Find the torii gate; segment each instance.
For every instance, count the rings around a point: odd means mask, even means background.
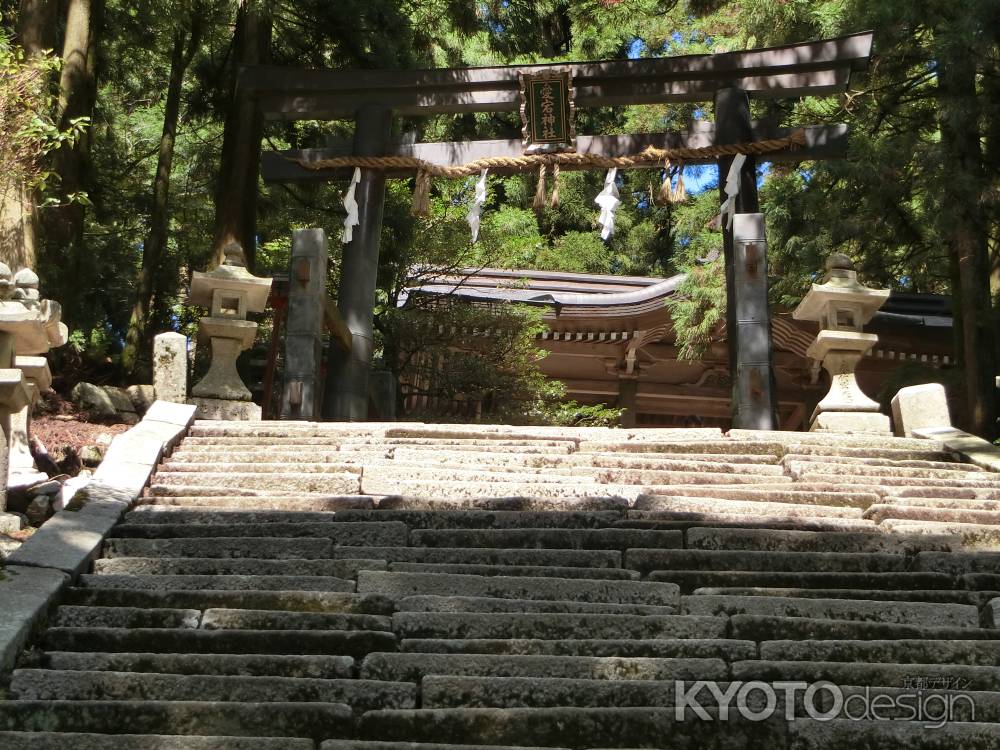
[[[252,66],[241,71],[240,86],[256,100],[263,117],[273,120],[355,120],[355,139],[326,148],[262,154],[262,176],[268,182],[305,182],[343,177],[344,170],[309,168],[303,164],[348,156],[411,156],[438,166],[456,166],[487,157],[524,155],[523,139],[408,144],[389,142],[392,116],[517,111],[523,102],[521,77],[569,70],[575,108],[674,102],[714,102],[715,123],[698,122],[686,133],[665,133],[628,136],[577,136],[575,152],[600,158],[637,154],[648,146],[669,149],[744,144],[789,136],[792,130],[750,120],[749,98],[792,98],[846,92],[853,72],[866,69],[871,52],[872,31],[833,39],[742,52],[614,61],[411,71],[367,70],[338,71]],[[733,384],[733,425],[739,428],[776,429],[770,322],[762,225],[759,220],[723,224],[727,289],[727,335]],[[367,418],[368,378],[373,348],[373,317],[385,178],[414,175],[413,166],[363,170],[356,194],[361,213],[351,241],[344,246],[338,306],[354,340],[349,355],[331,346],[323,414],[326,419],[353,421]],[[842,157],[847,149],[847,126],[838,124],[804,127],[804,143],[765,154],[768,161],[797,161]],[[734,209],[736,214],[757,214],[756,158],[750,154],[742,165]],[[689,163],[717,161],[720,177],[720,202],[726,199],[724,184],[734,156],[685,159]],[[733,242],[743,225],[742,243]]]

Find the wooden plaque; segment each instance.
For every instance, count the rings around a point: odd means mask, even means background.
[[[534,74],[519,74],[521,101],[520,112],[525,153],[549,153],[575,150],[575,108],[573,100],[574,94],[570,70],[563,69]]]

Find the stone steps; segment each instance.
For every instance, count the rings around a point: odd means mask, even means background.
[[[722,659],[728,662],[756,657],[758,645],[751,641],[739,641],[721,638],[629,639],[560,639],[556,640],[509,638],[497,639],[438,639],[426,638],[404,639],[400,641],[400,652],[419,653],[501,654],[526,655],[610,657],[679,658]]]
[[[316,739],[334,736],[349,736],[353,733],[354,715],[350,707],[342,704],[317,702],[311,703],[278,702],[248,703],[233,702],[224,704],[208,701],[138,701],[73,700],[69,701],[0,701],[0,731],[89,732],[115,734],[125,727],[131,732],[139,734],[177,734],[205,736],[215,735],[237,737],[303,737]]]
[[[50,669],[21,669],[14,672],[9,689],[17,700],[38,701],[85,701],[89,700],[156,701],[195,701],[233,703],[268,703],[280,697],[282,703],[337,703],[350,706],[355,712],[386,708],[415,708],[417,704],[417,685],[410,683],[357,679],[327,679],[232,675],[228,676],[210,675],[143,674],[102,671],[62,671]]]
[[[311,739],[201,736],[105,734],[89,733],[38,732],[0,732],[0,745],[7,750],[63,750],[68,747],[79,750],[314,750],[314,743]]]
[[[888,698],[912,677],[970,680],[979,721],[1000,722],[1000,550],[1000,483],[996,474],[962,463],[935,442],[821,434],[554,428],[405,424],[199,423],[159,468],[143,498],[110,532],[93,567],[68,588],[16,668],[0,706],[0,747],[76,747],[115,750],[305,748],[315,750],[498,750],[502,748],[773,747],[786,750],[851,744],[862,747],[991,747],[997,723],[972,724],[964,713],[940,730],[914,732],[909,721],[852,723],[786,721],[780,690],[776,715],[764,721],[701,719],[690,707],[675,715],[677,682],[752,680],[831,680],[849,694],[869,687]],[[793,716],[804,716],[801,693],[788,704]]]
[[[46,651],[38,657],[37,666],[52,670],[93,672],[173,674],[198,675],[266,676],[311,679],[333,679],[350,678],[356,673],[355,659],[349,656],[312,654],[308,655],[270,654],[197,654],[106,652],[70,652]]]
[[[131,628],[48,628],[41,643],[46,650],[59,651],[136,652],[192,654],[304,654],[361,656],[372,651],[395,649],[397,639],[390,633],[381,631],[287,630],[198,630]]]
[[[543,638],[547,640],[620,639],[659,640],[665,638],[692,638],[704,633],[708,637],[721,637],[725,633],[720,631],[721,622],[717,619],[704,617],[617,615],[554,613],[472,613],[400,612],[393,616],[392,628],[399,638],[414,639],[508,639]],[[707,635],[713,630],[717,631],[715,635]]]
[[[148,490],[149,495],[138,500],[136,510],[151,507],[166,509],[210,511],[251,511],[259,509],[262,504],[259,495],[179,495],[158,494],[166,488],[157,488],[155,485]],[[373,509],[379,500],[378,496],[361,496],[337,497],[304,494],[291,497],[281,496],[267,496],[266,504],[271,510],[289,512],[337,512],[343,509]]]
[[[555,579],[507,576],[481,576],[445,574],[362,571],[358,574],[357,587],[358,593],[372,593],[401,598],[421,594],[448,596],[466,596],[508,599],[532,599],[565,600],[600,603],[644,604],[659,606],[676,606],[679,601],[679,591],[677,585],[666,583],[573,579]]]

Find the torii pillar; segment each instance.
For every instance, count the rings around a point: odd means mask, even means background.
[[[732,385],[733,428],[768,430],[777,429],[776,390],[774,378],[771,329],[767,295],[767,268],[766,249],[756,183],[756,158],[751,155],[746,158],[740,173],[739,191],[735,199],[735,219],[730,229],[725,216],[721,217],[724,245],[727,300],[726,329]],[[715,144],[747,143],[754,140],[747,92],[739,87],[726,87],[715,91]],[[720,202],[726,201],[725,184],[734,156],[718,158]]]
[[[373,319],[379,258],[379,247],[386,180],[384,170],[362,169],[360,182],[356,189],[356,199],[359,207],[358,224],[354,229],[352,241],[344,245],[338,294],[338,309],[352,336],[351,352],[345,354],[332,338],[328,348],[328,368],[323,409],[323,418],[332,421],[365,421],[368,416],[368,398],[369,376],[374,346]],[[354,154],[358,156],[379,156],[385,154],[391,126],[391,110],[382,107],[369,106],[358,110],[355,120]]]

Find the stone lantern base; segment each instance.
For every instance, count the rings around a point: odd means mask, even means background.
[[[815,415],[810,425],[810,432],[860,433],[892,436],[889,417],[880,413],[864,412],[823,412]]]
[[[189,397],[188,403],[196,406],[195,418],[205,420],[238,421],[260,421],[262,417],[262,407],[250,401],[201,397]]]

